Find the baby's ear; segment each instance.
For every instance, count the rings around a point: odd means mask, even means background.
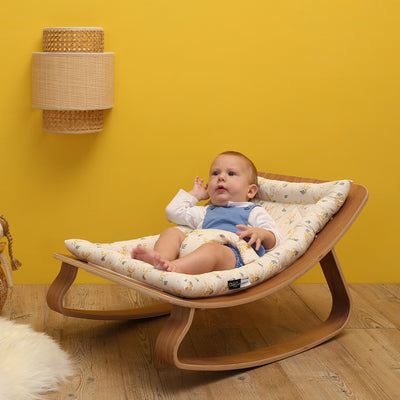
[[[253,199],[256,195],[258,190],[258,186],[256,184],[252,184],[249,186],[248,193],[248,198],[249,200]]]

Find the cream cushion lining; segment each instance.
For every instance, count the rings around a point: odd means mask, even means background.
[[[189,298],[216,296],[227,294],[259,283],[275,275],[291,264],[305,252],[317,234],[344,203],[351,186],[351,181],[343,180],[321,183],[296,183],[271,180],[259,177],[259,189],[258,198],[255,202],[263,206],[274,219],[284,239],[280,245],[260,257],[233,233],[217,230],[192,230],[180,226],[188,235],[181,247],[181,255],[185,255],[207,241],[216,241],[220,243],[230,243],[239,249],[246,264],[242,267],[226,271],[217,271],[196,275],[160,271],[148,264],[130,257],[131,250],[138,245],[152,248],[159,235],[111,243],[94,243],[80,239],[70,239],[65,241],[67,249],[78,258],[100,266],[176,295]]]

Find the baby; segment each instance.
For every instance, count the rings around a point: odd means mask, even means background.
[[[208,183],[204,184],[203,179],[195,178],[192,190],[188,192],[181,189],[166,208],[166,214],[169,221],[178,225],[184,225],[192,229],[220,229],[236,233],[240,239],[248,240],[248,246],[252,246],[260,257],[265,254],[265,250],[270,250],[281,242],[281,238],[274,221],[264,208],[251,202],[257,193],[257,171],[252,161],[242,154],[237,152],[229,151],[218,155],[211,165]],[[221,244],[214,242],[205,243],[191,253],[183,257],[179,257],[181,245],[186,236],[184,232],[175,226],[162,231],[153,249],[149,249],[139,246],[132,250],[132,258],[150,263],[156,268],[167,271],[191,274],[199,274],[207,272],[233,269],[244,265],[238,249],[230,244]],[[209,199],[209,205],[203,206],[196,206],[199,201]]]

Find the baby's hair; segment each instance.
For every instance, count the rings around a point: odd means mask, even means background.
[[[218,155],[230,155],[242,158],[246,161],[250,169],[250,183],[253,184],[258,184],[257,174],[257,169],[254,164],[248,157],[241,153],[236,151],[226,151],[221,153]]]

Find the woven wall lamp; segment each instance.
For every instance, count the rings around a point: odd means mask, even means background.
[[[104,32],[103,28],[85,27],[73,28],[43,28],[43,52],[33,53],[32,66],[32,108],[43,109],[43,127],[45,131],[56,133],[85,133],[98,132],[103,129],[103,118],[104,110],[112,108],[114,104],[114,53],[104,52]]]

